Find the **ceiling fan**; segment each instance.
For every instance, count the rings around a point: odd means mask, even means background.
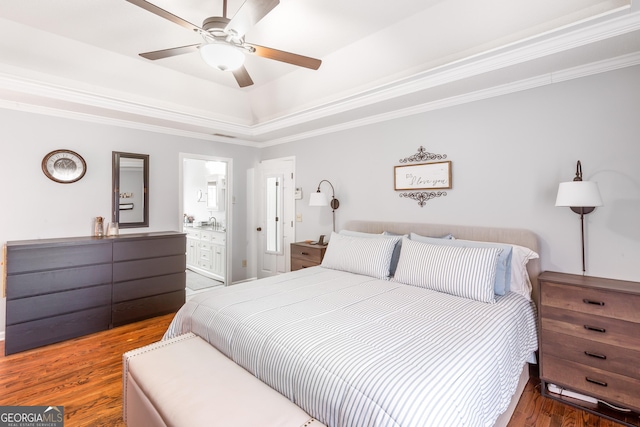
[[[256,24],[274,8],[279,4],[279,0],[246,0],[231,19],[227,18],[227,0],[223,0],[223,15],[205,18],[201,28],[157,6],[144,0],[127,0],[127,1],[152,13],[200,34],[205,39],[203,43],[143,53],[139,55],[150,60],[155,60],[193,52],[199,50],[203,58],[209,65],[224,71],[231,71],[240,87],[244,87],[254,84],[243,64],[245,54],[250,54],[307,68],[317,70],[321,64],[321,60],[244,42],[244,35]]]

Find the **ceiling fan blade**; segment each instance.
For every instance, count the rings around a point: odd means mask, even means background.
[[[199,27],[159,7],[155,5],[144,0],[127,0],[127,1],[156,15],[166,19],[172,22],[194,31],[202,31]]]
[[[145,58],[151,60],[155,60],[175,56],[193,52],[197,51],[200,44],[194,44],[180,47],[165,49],[151,52],[141,53],[139,55]]]
[[[247,43],[251,47],[255,48],[254,54],[258,56],[291,64],[315,70],[319,68],[322,62],[321,60],[284,51]]]
[[[233,71],[232,72],[237,82],[240,87],[244,87],[252,85],[254,83],[244,66],[241,66],[241,67]]]
[[[226,32],[234,31],[237,37],[243,37],[248,31],[274,8],[279,4],[279,0],[246,0],[228,24],[225,29]]]

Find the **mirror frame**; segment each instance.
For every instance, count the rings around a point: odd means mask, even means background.
[[[149,227],[149,155],[114,151],[112,154],[112,222],[118,223],[120,229],[124,228]],[[119,221],[120,189],[120,160],[123,158],[143,159],[143,184],[144,190],[143,205],[143,222],[129,222],[123,223]]]

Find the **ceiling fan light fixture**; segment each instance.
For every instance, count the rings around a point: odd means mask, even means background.
[[[200,54],[204,61],[210,66],[223,71],[232,71],[241,67],[244,63],[245,55],[237,48],[227,44],[215,43],[209,43],[199,47]]]

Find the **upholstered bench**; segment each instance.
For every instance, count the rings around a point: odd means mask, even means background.
[[[314,419],[293,403],[226,357],[206,342],[190,332],[170,340],[158,342],[123,354],[123,417],[128,427],[151,427],[162,426],[185,427],[276,427],[324,427],[322,423]]]

